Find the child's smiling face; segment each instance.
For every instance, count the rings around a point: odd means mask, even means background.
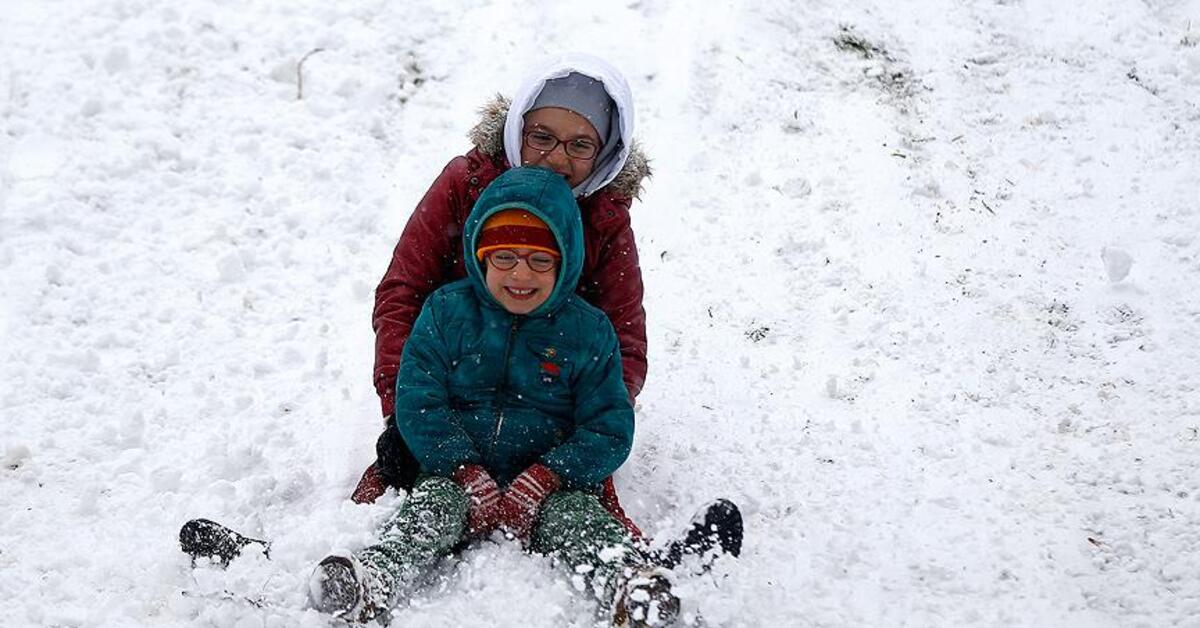
[[[587,119],[575,112],[557,107],[546,107],[526,113],[524,117],[524,133],[537,132],[556,138],[560,142],[553,150],[545,151],[532,148],[527,138],[522,145],[521,154],[523,165],[538,166],[552,170],[563,176],[571,187],[579,185],[590,175],[595,165],[595,158],[589,159],[574,158],[567,154],[564,142],[585,141],[596,147],[601,146],[601,141],[595,129]]]
[[[553,257],[544,252],[539,252],[532,249],[515,247],[510,249],[504,249],[490,253],[485,262],[486,268],[485,283],[491,295],[510,313],[521,315],[528,314],[544,303],[552,293],[557,279],[557,264],[544,272],[537,272],[530,267],[530,255]],[[513,252],[520,258],[510,270],[502,270],[494,265],[492,255],[505,253]]]

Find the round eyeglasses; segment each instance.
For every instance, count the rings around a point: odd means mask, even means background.
[[[496,269],[502,271],[508,271],[514,269],[520,260],[524,260],[527,266],[535,272],[544,273],[554,269],[558,263],[558,258],[548,253],[540,251],[531,252],[523,255],[509,249],[501,249],[488,253],[487,258],[488,262]]]
[[[564,151],[568,157],[580,160],[591,160],[595,158],[600,148],[597,143],[585,137],[563,140],[552,134],[540,129],[531,129],[524,132],[524,142],[527,147],[548,154],[561,144],[564,146]]]

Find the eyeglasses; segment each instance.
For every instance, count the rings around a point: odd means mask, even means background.
[[[527,147],[548,154],[562,143],[566,155],[574,159],[585,160],[591,160],[595,158],[599,150],[599,146],[589,138],[578,138],[567,140],[562,140],[552,134],[540,129],[534,129],[524,132],[524,143]]]
[[[509,271],[516,267],[518,260],[524,260],[527,266],[535,272],[544,273],[554,269],[558,263],[558,259],[549,253],[538,251],[521,255],[510,249],[501,249],[488,253],[487,258],[488,262],[496,269],[502,271]]]

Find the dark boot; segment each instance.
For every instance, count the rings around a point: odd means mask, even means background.
[[[740,554],[743,537],[743,520],[739,509],[733,502],[723,499],[718,499],[701,510],[693,519],[683,537],[673,541],[666,547],[653,555],[656,563],[670,569],[680,564],[686,556],[700,556],[703,569],[707,570],[718,555],[728,555],[736,557]]]
[[[268,558],[270,544],[266,541],[245,537],[222,525],[207,519],[193,519],[183,525],[179,534],[181,549],[192,557],[193,561],[199,558],[208,558],[219,561],[222,566],[227,566],[232,559],[240,555],[247,546],[257,545]]]

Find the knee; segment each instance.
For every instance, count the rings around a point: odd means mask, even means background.
[[[414,485],[409,497],[410,500],[417,500],[433,498],[438,499],[445,499],[461,497],[465,499],[465,493],[460,486],[448,478],[436,476],[426,476],[419,479]]]
[[[607,514],[597,497],[588,493],[577,491],[560,491],[550,496],[544,505],[540,514],[541,521],[555,521],[576,520],[581,518],[589,519],[597,515]]]
[[[532,538],[531,548],[539,553],[566,552],[577,560],[592,563],[598,560],[602,562],[610,559],[599,557],[604,548],[613,547],[627,548],[629,540],[626,530],[603,507],[595,495],[573,491],[557,493],[548,498],[542,510]],[[617,552],[611,556],[617,560],[625,553]]]
[[[439,476],[424,476],[415,483],[413,491],[413,497],[421,493],[444,494],[463,493],[463,490],[452,480],[448,478]]]
[[[542,541],[544,545],[557,547],[570,544],[589,536],[589,531],[603,527],[609,517],[596,496],[586,493],[574,491],[556,493],[548,498],[539,514],[535,536]]]
[[[427,476],[418,480],[409,496],[405,506],[419,511],[431,513],[438,518],[448,518],[454,520],[464,518],[469,504],[469,499],[464,490],[456,483],[448,478],[432,476]]]

